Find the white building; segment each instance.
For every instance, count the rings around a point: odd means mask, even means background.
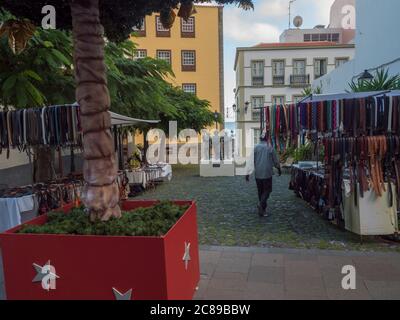
[[[236,126],[243,142],[242,154],[245,154],[245,146],[249,146],[249,133],[254,141],[258,141],[260,124],[260,112],[258,108],[267,105],[296,103],[302,98],[304,89],[311,86],[313,82],[353,59],[355,51],[353,41],[355,30],[342,28],[340,24],[349,27],[354,19],[347,18],[353,15],[354,0],[337,0],[333,5],[331,11],[331,21],[329,27],[318,26],[313,29],[291,29],[284,31],[280,38],[281,42],[277,43],[262,43],[252,47],[243,47],[237,48],[235,61],[236,81],[235,95],[237,116]]]
[[[400,37],[398,29],[398,14],[400,11],[400,1],[396,0],[356,0],[356,6],[357,10],[356,15],[356,33],[355,40],[356,52],[353,60],[314,82],[312,87],[321,87],[323,94],[331,94],[343,92],[349,89],[349,84],[352,80],[356,81],[363,71],[368,70],[372,75],[378,69],[383,67],[389,70],[390,75],[400,74]]]

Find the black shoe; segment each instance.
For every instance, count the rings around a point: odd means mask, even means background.
[[[268,213],[266,208],[263,213],[262,217],[269,217],[270,215]]]
[[[259,204],[257,205],[258,211],[258,213],[260,217],[263,217],[265,212],[262,208],[261,204]]]

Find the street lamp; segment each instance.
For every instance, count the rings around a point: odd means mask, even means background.
[[[232,108],[235,112],[240,113],[241,108],[239,107],[235,104],[232,107]],[[244,107],[245,113],[247,114],[248,109],[250,105],[250,102],[246,101]]]
[[[247,114],[248,109],[250,104],[250,102],[246,101],[245,104],[245,113]]]
[[[216,129],[218,129],[218,124],[219,114],[216,110],[214,113],[215,125],[216,123]]]
[[[374,78],[368,70],[364,70],[364,71],[360,77],[357,79],[362,82],[366,80],[372,80]]]

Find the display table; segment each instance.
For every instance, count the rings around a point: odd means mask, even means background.
[[[358,190],[356,202],[354,198],[354,193],[351,192],[349,180],[344,180],[343,197],[343,210],[345,218],[345,229],[359,235],[390,235],[399,231],[398,229],[397,206],[396,198],[394,195],[392,205],[389,204],[388,185],[387,183],[385,184],[386,192],[383,193],[382,197],[378,197],[372,190],[365,192],[363,198],[360,197],[359,183],[357,186]]]
[[[342,188],[342,202],[340,210],[330,210],[328,206],[325,191],[326,186],[323,169],[317,170],[310,167],[306,168],[293,164],[291,174],[290,189],[294,191],[297,195],[307,202],[319,213],[325,218],[337,224],[338,218],[342,221],[344,220],[344,228],[349,231],[359,235],[371,236],[376,235],[390,235],[399,231],[398,225],[396,197],[394,195],[392,205],[389,205],[388,184],[385,184],[387,191],[383,193],[382,197],[377,197],[373,190],[365,192],[363,197],[360,196],[360,191],[358,190],[356,201],[354,195],[351,190],[349,177],[347,169],[342,176],[344,176]]]
[[[139,184],[143,186],[143,188],[147,188],[148,184],[151,182],[168,180],[169,182],[172,178],[172,166],[168,164],[158,164],[156,165],[151,165],[138,169],[126,170],[126,174],[130,184]]]
[[[35,218],[37,215],[37,199],[34,194],[24,196],[11,198],[0,198],[0,232],[7,230],[14,227],[31,218]]]
[[[313,166],[309,166],[305,167],[296,164],[292,166],[291,174],[290,189],[294,191],[297,195],[307,202],[316,210],[321,214],[327,199],[324,198],[324,172],[322,168],[318,170]]]
[[[83,181],[69,178],[65,178],[49,183],[40,183],[33,185],[21,186],[2,190],[0,194],[0,232],[7,230],[27,221],[34,219],[39,215],[61,207],[69,203],[75,203],[80,200]]]

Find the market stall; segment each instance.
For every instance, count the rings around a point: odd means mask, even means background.
[[[324,152],[324,160],[313,168],[306,168],[299,166],[293,166],[290,187],[294,191],[325,217],[341,227],[361,235],[385,235],[397,233],[399,229],[397,216],[400,192],[400,91],[381,91],[380,92],[352,93],[336,95],[314,95],[306,98],[296,105],[264,107],[261,122],[261,128],[269,132],[271,141],[277,150],[284,150],[286,146],[300,144],[310,141],[314,144],[318,156],[321,148]]]
[[[79,204],[80,200],[81,189],[84,183],[82,174],[71,174],[64,176],[62,168],[61,153],[63,149],[71,150],[71,167],[75,167],[74,160],[74,150],[82,152],[82,132],[80,122],[80,108],[78,104],[73,104],[5,111],[0,112],[0,152],[4,151],[9,155],[10,149],[15,149],[32,155],[32,149],[38,146],[46,146],[59,152],[61,171],[54,181],[43,183],[37,183],[9,189],[5,186],[0,187],[0,232],[11,228],[44,213],[71,203]],[[134,126],[140,123],[149,124],[154,124],[158,121],[136,119],[110,112],[112,125],[116,132],[121,128],[127,126]],[[126,177],[121,172],[118,177],[118,183],[120,187],[121,197],[125,198]],[[146,174],[145,181],[150,181],[154,179],[152,174]],[[163,168],[161,168],[158,178],[163,176]],[[120,154],[120,149],[115,150]]]
[[[62,207],[67,204],[72,203],[78,205],[80,201],[81,189],[83,186],[83,179],[66,178],[61,180],[47,183],[41,183],[13,188],[0,190],[0,233],[24,222],[32,219],[51,210]]]
[[[153,125],[159,123],[159,120],[144,120],[132,118],[111,112],[112,123],[115,141],[115,146],[118,158],[120,173],[125,175],[128,181],[127,188],[129,188],[128,192],[130,196],[134,196],[139,193],[147,189],[155,187],[160,182],[172,180],[172,169],[171,165],[164,163],[149,164],[145,160],[144,153],[145,151],[135,147],[132,154],[127,153],[128,147],[127,149],[128,140],[126,137],[127,131],[123,129],[135,126],[139,124]]]

